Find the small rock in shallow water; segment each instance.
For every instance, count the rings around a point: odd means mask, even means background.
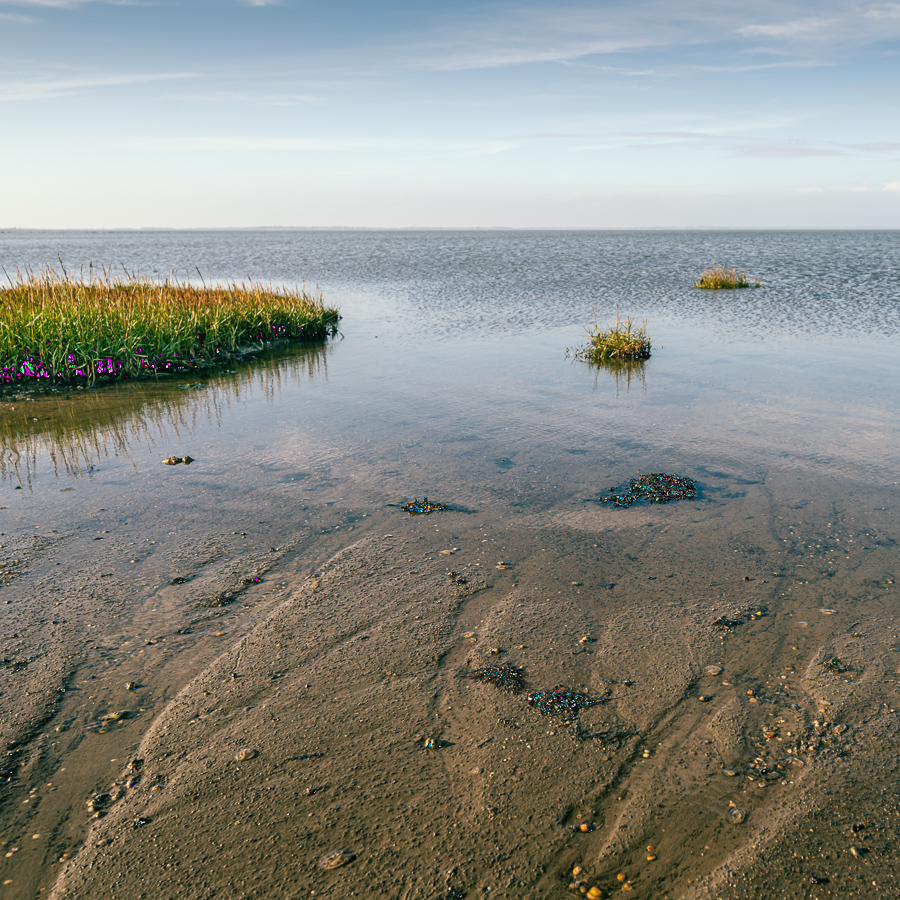
[[[243,748],[237,752],[235,759],[238,761],[248,761],[254,759],[258,754],[257,750],[250,748]]]
[[[171,466],[177,465],[182,463],[182,459],[177,457],[172,457],[164,458],[163,463]]]
[[[191,463],[195,460],[191,457],[186,455],[187,456],[185,456],[181,458],[181,462],[186,465],[192,464]]]
[[[319,867],[323,869],[333,869],[344,865],[354,860],[356,855],[351,852],[343,849],[339,849],[327,854],[320,859],[319,863]]]

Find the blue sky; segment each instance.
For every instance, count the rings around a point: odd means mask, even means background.
[[[648,0],[624,2],[493,2],[237,0],[0,0],[0,227],[416,226],[485,227],[900,227],[900,2],[759,0],[755,3]]]

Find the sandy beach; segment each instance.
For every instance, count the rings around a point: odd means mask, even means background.
[[[351,896],[387,898],[561,897],[598,891],[644,898],[889,897],[900,891],[894,860],[900,805],[896,796],[898,631],[893,542],[874,530],[820,537],[832,512],[825,498],[810,498],[801,525],[782,521],[776,485],[764,484],[727,504],[693,501],[618,509],[587,503],[563,517],[451,511],[413,517],[393,507],[364,516],[333,513],[327,528],[299,529],[277,509],[264,527],[228,509],[228,530],[202,525],[203,511],[179,534],[100,521],[96,534],[45,534],[4,543],[2,713],[4,759],[3,898],[160,898]],[[16,618],[25,592],[57,616],[36,622]]]

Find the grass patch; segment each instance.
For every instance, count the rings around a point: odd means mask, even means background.
[[[703,269],[699,267],[700,275],[697,281],[693,281],[693,287],[707,289],[734,289],[761,286],[761,279],[755,278],[751,280],[748,270],[740,270],[736,268],[727,269],[726,267],[715,264],[710,268]]]
[[[199,287],[175,281],[154,281],[141,276],[112,277],[110,271],[74,278],[49,271],[9,279],[9,287],[0,289],[0,384],[94,383],[98,379],[134,378],[206,368],[240,353],[248,344],[259,345],[276,340],[315,341],[334,333],[340,317],[337,309],[325,306],[321,296],[308,293],[305,289],[278,290],[251,282]]]
[[[587,332],[588,342],[581,346],[567,350],[567,355],[571,354],[576,358],[599,364],[613,364],[636,360],[644,360],[650,356],[651,341],[647,333],[647,319],[638,327],[630,316],[623,322],[617,310],[616,322],[605,329],[601,329],[595,316],[595,330]]]

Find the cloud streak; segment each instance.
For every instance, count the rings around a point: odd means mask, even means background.
[[[96,89],[108,88],[187,79],[197,77],[197,73],[163,73],[161,74],[135,74],[81,75],[29,80],[13,80],[0,83],[0,102],[19,102],[58,98],[87,92]]]

